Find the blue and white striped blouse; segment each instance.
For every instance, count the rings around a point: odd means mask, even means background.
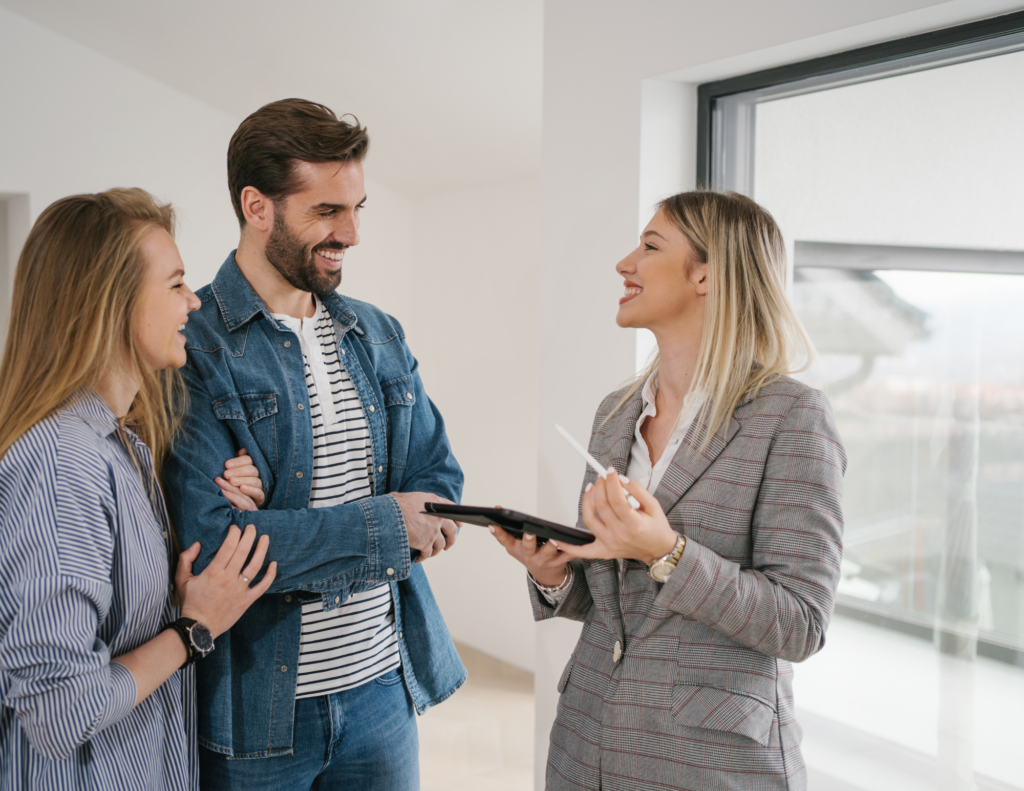
[[[33,427],[0,460],[0,790],[13,789],[197,789],[194,668],[177,673],[138,706],[134,706],[136,687],[130,672],[112,660],[154,637],[177,613],[171,599],[166,517],[159,489],[154,486],[153,501],[117,430],[114,413],[91,391],[83,391],[79,399]],[[125,432],[145,475],[151,476],[151,454],[134,434]]]

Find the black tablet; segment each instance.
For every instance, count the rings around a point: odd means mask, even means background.
[[[446,504],[442,503],[425,503],[425,513],[464,523],[487,527],[492,524],[500,526],[517,537],[527,532],[538,537],[538,543],[543,543],[549,538],[569,544],[580,545],[591,543],[594,539],[593,534],[588,531],[555,523],[510,509]]]

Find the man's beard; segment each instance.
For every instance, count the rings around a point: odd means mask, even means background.
[[[275,204],[275,216],[273,228],[265,249],[265,254],[268,260],[281,275],[294,287],[302,291],[318,294],[325,294],[335,290],[342,280],[342,270],[326,275],[320,273],[316,264],[313,250],[292,234],[283,217],[283,205],[279,208]],[[348,247],[338,242],[328,242],[318,245],[316,249],[326,249],[344,251]]]

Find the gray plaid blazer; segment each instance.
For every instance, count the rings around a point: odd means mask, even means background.
[[[614,561],[573,561],[574,582],[557,607],[552,606],[529,584],[535,619],[562,617],[584,622],[581,637],[559,681],[560,700],[549,748],[546,785],[551,791],[664,789],[768,791],[806,789],[806,774],[800,748],[802,732],[794,717],[791,662],[802,661],[822,648],[840,574],[842,530],[842,479],[847,462],[826,396],[792,379],[779,378],[739,404],[728,424],[713,437],[709,449],[697,457],[691,450],[707,427],[692,426],[654,494],[673,527],[688,538],[685,551],[670,580],[663,585],[650,580],[645,563],[626,561],[620,574]],[[605,423],[605,418],[621,396],[622,390],[605,398],[595,418],[589,451],[603,464],[625,474],[642,404],[640,391]],[[589,470],[582,486],[595,480]]]

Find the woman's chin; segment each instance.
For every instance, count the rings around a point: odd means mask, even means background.
[[[624,306],[620,307],[615,318],[617,325],[622,328],[638,328],[642,325],[637,324],[635,318],[629,314],[632,313]]]

